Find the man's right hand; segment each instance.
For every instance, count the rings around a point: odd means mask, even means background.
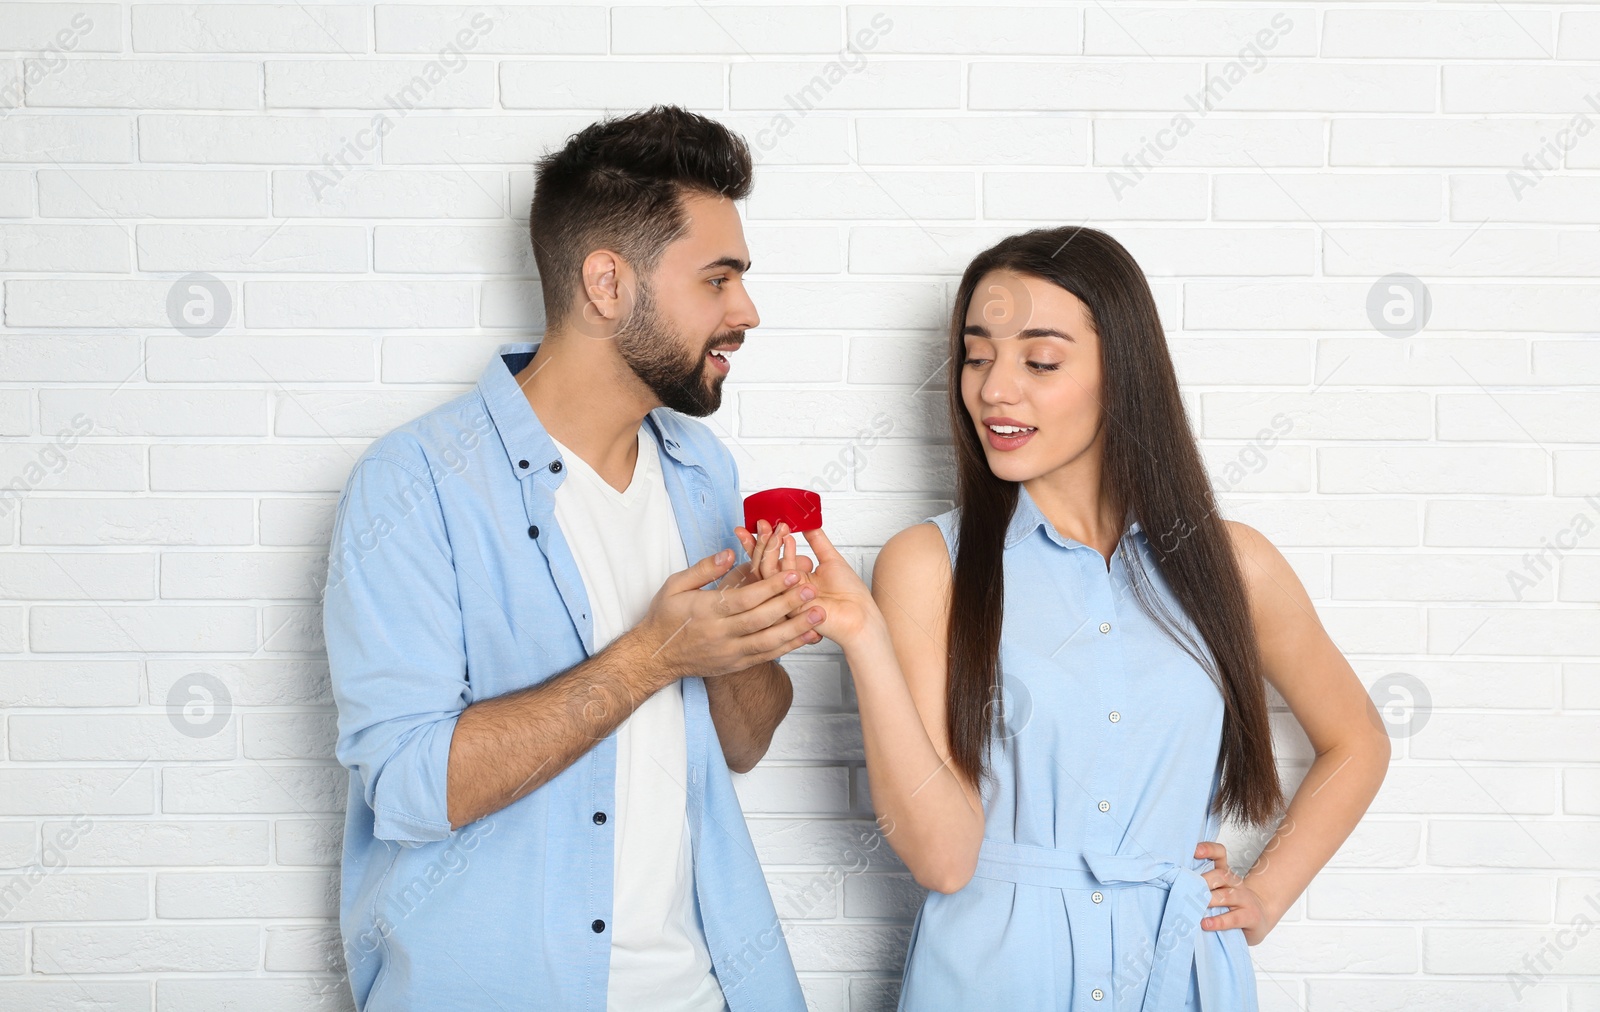
[[[792,569],[781,570],[769,577],[736,586],[701,589],[727,574],[734,563],[734,551],[726,549],[668,577],[653,599],[645,617],[626,634],[642,670],[650,672],[656,689],[684,676],[716,676],[740,671],[774,659],[822,637],[813,627],[827,617],[821,606],[801,610],[815,595],[815,589]]]

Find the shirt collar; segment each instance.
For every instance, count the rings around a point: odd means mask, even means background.
[[[1017,503],[1008,525],[1004,544],[1006,548],[1011,548],[1020,542],[1037,528],[1042,526],[1050,540],[1065,548],[1092,548],[1075,539],[1061,535],[1039,509],[1025,485],[1019,483]],[[1142,531],[1142,527],[1135,517],[1130,506],[1124,518],[1124,535]]]
[[[532,408],[516,377],[530,362],[542,341],[508,343],[498,346],[477,385],[506,452],[509,465],[519,479],[534,474],[553,474],[550,464],[561,459],[562,455]],[[667,407],[659,407],[646,414],[660,448],[679,463],[688,466],[701,466],[699,455],[688,445],[686,423]],[[559,485],[562,476],[556,475],[555,484]]]

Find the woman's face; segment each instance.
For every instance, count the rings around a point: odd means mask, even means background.
[[[966,357],[960,368],[961,396],[993,474],[1004,480],[1023,482],[1054,470],[1078,458],[1095,443],[1101,421],[1100,393],[1101,373],[1099,342],[1086,307],[1076,296],[1054,284],[1031,276],[996,270],[981,277],[969,304],[962,338]]]

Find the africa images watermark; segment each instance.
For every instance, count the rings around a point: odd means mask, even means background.
[[[323,170],[311,170],[308,175],[314,199],[321,200],[323,193],[335,186],[355,168],[350,159],[359,158],[373,151],[398,120],[412,112],[444,79],[468,66],[462,50],[470,50],[495,27],[493,20],[482,11],[476,11],[470,19],[471,28],[460,28],[450,44],[445,47],[400,89],[383,97],[389,108],[374,114],[368,127],[358,131],[354,137],[342,137],[343,144],[336,153],[322,156]]]
[[[1266,52],[1275,48],[1281,38],[1294,29],[1294,22],[1286,13],[1278,12],[1269,23],[1270,27],[1263,28],[1217,73],[1210,75],[1200,91],[1185,96],[1185,103],[1194,114],[1179,110],[1166,126],[1154,132],[1154,137],[1141,137],[1141,147],[1124,154],[1120,169],[1108,170],[1106,177],[1113,196],[1120,202],[1126,192],[1137,185],[1172,152],[1195,127],[1195,120],[1209,116],[1240,82],[1250,75],[1258,73],[1267,66]]]
[[[1522,971],[1511,971],[1506,974],[1507,983],[1511,986],[1514,1000],[1520,1002],[1527,991],[1541,984],[1546,977],[1556,972],[1558,964],[1588,936],[1596,929],[1600,915],[1600,889],[1587,894],[1583,900],[1589,909],[1578,911],[1565,926],[1556,929],[1552,936],[1541,937],[1541,944],[1534,950],[1524,953],[1522,961]]]
[[[1565,126],[1556,132],[1553,138],[1542,135],[1540,145],[1535,151],[1524,154],[1522,161],[1523,169],[1509,169],[1506,174],[1506,181],[1514,197],[1521,202],[1525,193],[1538,185],[1549,174],[1560,170],[1564,155],[1575,148],[1580,140],[1596,128],[1595,118],[1587,111],[1578,111]],[[1583,99],[1595,113],[1600,113],[1600,90],[1583,95]]]
[[[86,13],[78,12],[67,22],[71,27],[60,29],[44,51],[46,58],[27,59],[21,74],[0,87],[0,120],[23,105],[24,88],[29,88],[66,67],[69,62],[61,56],[75,50],[83,37],[93,30],[94,22]]]
[[[837,59],[830,61],[800,89],[785,96],[784,101],[796,115],[781,111],[773,115],[767,124],[753,134],[755,147],[763,154],[770,152],[795,128],[796,121],[805,117],[823,101],[842,80],[865,69],[867,62],[862,51],[870,51],[894,28],[894,23],[884,12],[878,12],[870,21],[870,28],[864,27],[857,31],[850,44],[841,50]]]
[[[1586,509],[1576,513],[1553,537],[1540,537],[1541,549],[1536,553],[1525,553],[1522,557],[1523,565],[1521,570],[1508,570],[1505,575],[1516,602],[1522,602],[1527,591],[1538,586],[1554,571],[1554,564],[1567,552],[1576,548],[1582,540],[1596,528],[1595,517],[1600,517],[1600,495],[1592,494],[1583,498]]]

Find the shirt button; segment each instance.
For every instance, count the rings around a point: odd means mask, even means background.
[[[1108,812],[1110,808],[1110,802],[1102,800],[1098,804],[1099,811],[1104,812]]]
[[[562,461],[558,459],[559,460],[552,461],[549,467],[552,472],[560,472],[563,467]]]
[[[1110,722],[1115,723],[1120,722],[1120,713],[1114,710],[1109,713],[1108,718]]]
[[[1103,622],[1099,625],[1099,630],[1102,634],[1109,633],[1112,627],[1109,623]]]
[[[530,465],[528,460],[524,459],[518,462],[519,467],[523,469],[527,469]]]
[[[1096,1001],[1100,1001],[1104,998],[1104,993],[1101,989],[1097,988],[1091,992],[1092,998]]]
[[[535,525],[528,527],[528,536],[533,539],[537,538],[539,534],[539,528]]]
[[[605,824],[607,817],[605,813],[596,811],[591,818],[595,825],[601,825]]]
[[[597,919],[592,922],[592,930],[596,933],[600,933],[604,931],[605,927],[605,923],[602,919]]]
[[[1095,904],[1100,904],[1103,900],[1103,893],[1099,891],[1093,891],[1091,898]]]

